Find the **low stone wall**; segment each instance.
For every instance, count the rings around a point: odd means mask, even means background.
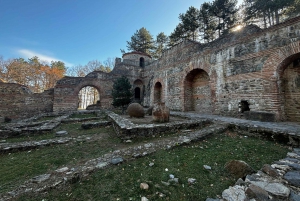
[[[157,124],[135,124],[131,122],[131,121],[120,116],[112,112],[108,111],[107,110],[108,117],[112,120],[112,124],[114,128],[117,135],[121,138],[125,139],[129,138],[142,137],[146,137],[159,135],[162,133],[179,131],[177,130],[182,129],[186,129],[195,128],[199,129],[204,127],[210,124],[212,122],[209,120],[204,119],[198,120],[200,119],[194,120],[185,120],[178,122],[167,123]]]
[[[260,111],[245,111],[244,114],[245,118],[249,120],[252,120],[266,122],[274,122],[276,121],[276,117],[275,113],[266,112]]]

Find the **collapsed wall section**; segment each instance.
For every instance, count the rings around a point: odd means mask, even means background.
[[[29,88],[23,85],[12,83],[6,83],[0,82],[0,117],[3,118],[7,117],[8,118],[13,119],[30,117],[41,113],[52,112],[53,104],[53,89],[47,90],[42,93],[32,93]]]

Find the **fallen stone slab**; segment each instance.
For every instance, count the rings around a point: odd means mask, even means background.
[[[67,131],[57,131],[56,134],[57,137],[65,136],[69,134],[68,133]]]

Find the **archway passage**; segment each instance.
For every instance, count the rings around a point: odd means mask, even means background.
[[[94,104],[96,104],[100,99],[99,91],[94,87],[90,86],[86,86],[81,89],[78,94],[78,109],[86,109],[87,106]]]
[[[139,87],[136,87],[135,90],[135,94],[134,92],[135,98],[135,99],[140,100],[141,94],[140,96],[141,91]]]
[[[159,82],[157,82],[154,87],[154,103],[157,103],[162,102],[162,84]]]
[[[284,63],[288,63],[283,69],[282,74],[280,74],[280,79],[281,79],[279,91],[280,92],[282,101],[281,101],[284,108],[284,119],[288,121],[299,122],[300,122],[300,53],[298,53],[286,59]]]
[[[209,76],[207,72],[201,69],[195,69],[191,71],[190,71],[185,78],[184,85],[184,107],[185,111],[194,111],[204,113],[210,113],[212,112],[211,99],[211,91],[209,81]]]

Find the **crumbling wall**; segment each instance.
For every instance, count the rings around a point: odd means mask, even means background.
[[[57,112],[72,111],[77,110],[79,102],[78,93],[83,87],[90,86],[94,87],[98,90],[100,98],[100,103],[101,107],[106,109],[111,108],[112,99],[111,94],[113,83],[116,78],[115,74],[110,73],[106,73],[101,71],[95,71],[84,77],[65,77],[58,81],[54,89],[54,96],[53,111]]]
[[[201,105],[193,110],[200,112],[211,110],[213,114],[218,114],[237,117],[243,116],[240,109],[241,102],[248,102],[250,111],[262,111],[272,113],[276,115],[277,120],[289,119],[293,121],[299,119],[297,115],[287,111],[292,110],[299,114],[300,108],[296,106],[299,99],[298,92],[293,93],[293,97],[284,96],[283,99],[279,87],[282,77],[281,75],[294,60],[299,59],[300,47],[299,43],[300,39],[300,17],[298,17],[264,30],[262,30],[255,26],[248,27],[241,31],[229,34],[208,44],[201,44],[190,41],[185,41],[165,52],[161,59],[145,67],[144,78],[148,91],[144,100],[144,105],[149,105],[153,104],[154,85],[158,82],[162,83],[163,101],[173,110],[186,110],[190,97],[185,95],[189,93],[190,88],[186,86],[186,80],[189,73],[196,69],[203,69],[209,76],[209,86],[210,90],[203,90],[202,94],[206,97],[211,97],[211,104]],[[296,84],[297,80],[292,82]]]
[[[29,117],[38,114],[48,112],[52,112],[53,104],[53,89],[47,90],[42,93],[32,93],[29,88],[23,85],[12,83],[8,83],[0,82],[0,116],[2,119],[5,117],[12,119]]]

